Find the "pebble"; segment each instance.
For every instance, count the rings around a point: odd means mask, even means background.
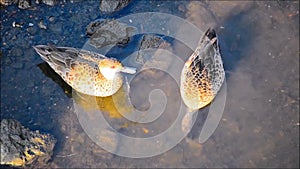
[[[16,23],[15,20],[12,24],[13,27],[18,27],[22,28],[23,27],[20,23]]]
[[[50,16],[48,20],[51,22],[52,22],[56,19],[55,18],[54,16]]]
[[[45,25],[43,20],[40,20],[39,24],[37,25],[42,29],[47,29],[46,25]]]
[[[35,25],[33,23],[29,23],[28,26],[31,27]]]

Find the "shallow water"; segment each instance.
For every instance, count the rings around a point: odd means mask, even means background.
[[[277,2],[269,1],[255,2],[240,2],[160,1],[147,2],[143,1],[134,1],[122,10],[111,15],[100,14],[98,1],[65,3],[52,7],[40,5],[34,10],[22,10],[13,5],[1,9],[1,118],[13,118],[18,120],[25,126],[31,129],[51,133],[58,139],[52,160],[46,165],[49,167],[206,167],[299,167],[299,5],[299,1]],[[197,26],[200,30],[204,31],[210,26],[214,26],[219,37],[222,55],[226,73],[227,90],[226,103],[222,118],[216,130],[210,138],[203,144],[197,144],[197,138],[208,113],[208,108],[199,111],[196,123],[189,136],[190,140],[183,140],[172,149],[162,154],[152,157],[137,159],[123,157],[112,154],[99,147],[88,135],[79,123],[73,104],[72,91],[52,69],[40,59],[31,46],[50,43],[60,46],[66,46],[82,48],[88,39],[85,35],[85,28],[91,21],[104,18],[119,18],[136,12],[162,12],[181,17]],[[140,73],[141,80],[137,78],[130,83],[132,92],[132,104],[141,111],[149,108],[148,95],[150,89],[159,88],[164,91],[169,101],[166,112],[176,112],[180,99],[178,86],[175,78],[169,77],[163,73],[149,71]],[[174,120],[176,115],[167,113],[158,119],[156,124],[132,124],[106,114],[103,115],[115,129],[128,136],[150,137],[164,131]],[[126,47],[113,48],[108,54],[119,59],[123,59],[136,51],[140,36],[135,36]],[[164,38],[171,46],[169,51],[178,55],[182,60],[186,60],[192,51],[179,42]],[[39,28],[38,23],[42,18],[47,26],[46,30]],[[14,21],[21,24],[22,28],[11,26]],[[120,141],[107,133],[110,138]],[[48,17],[54,17],[54,21],[50,21]],[[28,23],[33,23],[34,27],[29,27]],[[195,40],[201,35],[194,35]],[[140,145],[142,150],[146,145]]]

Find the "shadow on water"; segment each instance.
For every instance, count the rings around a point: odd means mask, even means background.
[[[219,25],[224,25],[224,29],[218,28],[216,29],[217,33],[219,36],[219,40],[220,48],[224,66],[225,67],[225,71],[229,72],[234,70],[239,61],[244,57],[242,52],[247,50],[251,45],[253,42],[253,37],[255,37],[255,31],[256,33],[255,26],[256,24],[253,22],[249,22],[246,17],[248,17],[249,12],[253,10],[255,6],[252,6],[252,7],[245,11],[243,11],[224,20],[225,21]],[[229,76],[230,78],[230,74],[226,74],[228,78]]]
[[[46,62],[42,62],[44,63],[41,63],[37,65],[47,77],[51,78],[52,80],[60,86],[66,95],[67,96],[70,98],[72,97],[72,88],[57,74]]]
[[[72,98],[72,89],[57,73],[45,62],[44,62],[37,65],[42,72],[49,78],[51,79],[60,86],[63,91],[68,98]],[[53,156],[55,156],[60,153],[61,149],[64,147],[65,141],[64,135],[61,130],[61,127],[57,127],[59,128],[56,128],[52,131],[55,136],[57,140],[57,142],[54,148],[53,152]],[[54,160],[55,159],[50,159],[49,163],[50,162]],[[60,119],[60,117],[57,118]]]

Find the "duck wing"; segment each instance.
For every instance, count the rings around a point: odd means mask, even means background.
[[[53,69],[65,80],[69,71],[75,66],[81,64],[87,64],[91,67],[97,69],[98,69],[98,62],[103,59],[106,58],[105,56],[100,54],[88,51],[69,47],[56,47],[52,45],[38,45],[33,47],[37,53],[41,56],[42,59],[48,63],[51,67]]]
[[[187,79],[191,78],[198,86],[202,86],[204,88],[211,89],[213,95],[216,95],[222,84],[224,80],[225,76],[222,59],[220,54],[218,40],[214,29],[209,28],[203,35],[200,39],[198,46],[195,51],[190,57],[186,63],[185,66],[186,71],[184,72]],[[204,82],[203,79],[207,79]]]

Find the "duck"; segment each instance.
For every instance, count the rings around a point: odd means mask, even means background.
[[[182,131],[187,132],[192,128],[193,122],[193,117],[196,112],[200,109],[205,107],[211,103],[217,94],[221,87],[224,81],[225,77],[225,73],[224,69],[217,36],[215,30],[210,27],[201,37],[195,50],[185,63],[181,72],[180,81],[180,91],[181,97],[183,101],[187,108],[187,112],[184,116],[182,120],[182,126],[181,124]]]
[[[68,47],[57,47],[53,45],[37,45],[33,47],[34,49],[44,61],[48,63],[51,68],[69,85],[74,89],[79,92],[88,95],[100,97],[106,97],[110,96],[114,94],[122,87],[123,83],[123,77],[121,73],[135,74],[136,68],[124,66],[120,61],[114,58],[109,58],[101,54],[90,51]]]

